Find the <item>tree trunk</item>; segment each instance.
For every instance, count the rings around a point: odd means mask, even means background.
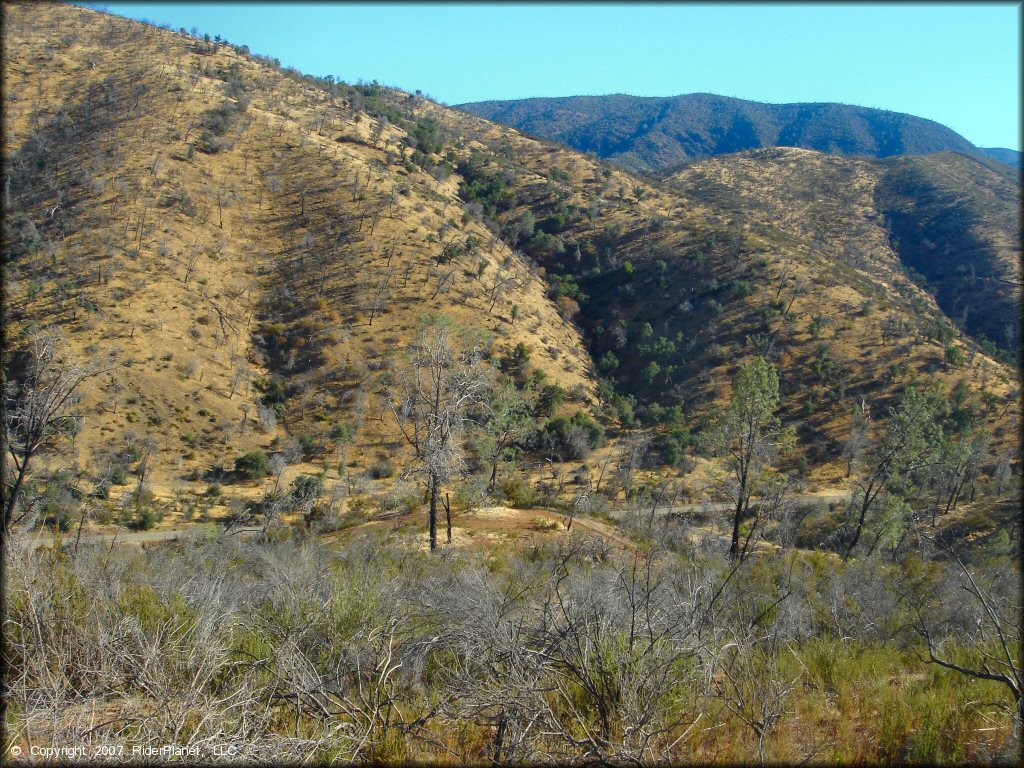
[[[494,752],[492,765],[497,766],[501,765],[501,757],[506,727],[506,718],[503,710],[498,719],[494,743]]]
[[[430,551],[436,551],[437,547],[437,499],[439,488],[439,478],[432,474],[430,478],[429,522],[429,529]]]
[[[734,521],[729,554],[730,560],[735,560],[738,554],[739,538],[739,531],[741,518],[743,507],[743,495],[741,492],[734,514]]]
[[[14,514],[26,476],[29,456],[24,456],[17,470],[16,478],[8,493],[7,498],[2,500],[4,502],[3,525],[3,534],[5,539],[12,527],[14,522]]]
[[[448,493],[446,493],[444,503],[446,514],[446,539],[448,544],[451,544],[452,540],[452,525],[451,518],[450,501]]]
[[[867,513],[872,503],[874,498],[871,494],[873,486],[869,485],[864,494],[853,539],[846,549],[843,559],[848,560],[858,543],[862,533]]]

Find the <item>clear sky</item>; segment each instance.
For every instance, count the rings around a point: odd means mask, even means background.
[[[977,145],[1021,148],[1021,3],[811,4],[615,4],[253,3],[144,3],[100,5],[119,15],[215,34],[312,75],[331,75],[351,83],[361,79],[425,93],[447,104],[494,99],[617,93],[651,96],[706,92],[770,103],[832,101],[906,112],[945,124]]]

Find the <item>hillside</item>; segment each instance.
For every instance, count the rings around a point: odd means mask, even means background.
[[[285,482],[300,472],[338,467],[331,432],[343,421],[355,435],[352,473],[390,459],[398,447],[376,396],[380,371],[415,334],[423,315],[444,314],[459,326],[484,332],[495,359],[524,341],[547,349],[530,363],[585,401],[593,395],[586,356],[577,332],[545,297],[543,284],[520,257],[462,212],[457,179],[433,165],[430,172],[407,159],[416,141],[393,124],[400,119],[372,88],[332,96],[234,49],[74,7],[10,7],[5,32],[5,165],[11,169],[7,215],[11,233],[5,273],[5,329],[11,344],[34,325],[56,325],[83,359],[115,351],[121,363],[115,374],[88,383],[83,400],[84,431],[77,437],[78,467],[102,466],[116,459],[102,454],[140,455],[125,445],[145,438],[156,441],[148,472],[153,489],[163,496],[210,482],[239,455],[255,448],[284,451],[291,456]],[[261,417],[261,402],[287,404]],[[124,49],[147,52],[126,62]]]
[[[909,278],[861,198],[827,197],[838,182],[814,165],[825,155],[793,150],[791,190],[804,189],[812,204],[777,207],[771,218],[732,204],[737,193],[764,202],[780,191],[755,156],[722,158],[720,182],[677,187],[645,182],[598,161],[421,98],[373,85],[356,87],[303,76],[245,50],[72,7],[49,6],[34,13],[11,5],[5,36],[5,156],[12,171],[8,195],[9,244],[5,272],[5,329],[14,346],[33,327],[57,326],[84,360],[116,352],[120,367],[83,389],[83,427],[67,460],[87,487],[102,486],[132,467],[175,515],[201,514],[307,474],[323,476],[328,491],[375,508],[413,493],[398,474],[407,453],[380,389],[427,316],[446,315],[461,329],[482,335],[490,360],[558,388],[558,414],[594,413],[611,442],[592,455],[539,442],[519,462],[528,482],[570,493],[544,469],[592,483],[631,441],[677,430],[700,434],[729,396],[728,381],[742,361],[761,354],[781,370],[781,416],[798,431],[803,470],[827,484],[843,484],[841,453],[854,409],[864,402],[881,414],[908,384],[936,377],[948,391],[962,378],[998,454],[1016,446],[1014,375],[953,328],[935,300]],[[235,459],[255,449],[284,457],[283,477],[242,483],[230,473]],[[801,230],[816,201],[829,200],[819,214],[847,222],[859,256],[847,259],[831,237]],[[653,453],[647,468],[682,477],[696,465]],[[697,492],[704,463],[687,483]]]
[[[670,187],[689,197],[758,225],[760,232],[780,231],[813,244],[832,259],[862,267],[873,263],[876,275],[885,280],[885,270],[909,268],[912,279],[934,295],[939,308],[975,339],[1002,349],[1011,362],[1020,346],[1017,332],[1020,322],[1020,187],[999,171],[974,158],[952,153],[873,160],[835,157],[804,150],[782,148],[749,152],[690,164],[666,177]]]
[[[838,155],[881,157],[949,151],[966,153],[979,152],[969,141],[938,123],[911,115],[851,105],[827,103],[766,104],[709,94],[692,94],[670,97],[639,97],[617,94],[606,96],[584,96],[480,102],[458,105],[459,109],[514,128],[534,137],[560,142],[582,152],[592,152],[624,168],[641,172],[656,172],[694,159],[771,146],[792,146]]]
[[[981,148],[981,151],[986,155],[1008,166],[1021,169],[1021,151],[1005,148]]]
[[[968,338],[959,341],[972,363],[958,370],[945,365],[945,348],[957,334],[934,298],[914,282],[891,249],[883,226],[875,225],[861,246],[871,195],[859,201],[829,194],[831,186],[848,184],[814,168],[831,156],[791,149],[792,179],[773,210],[768,202],[786,182],[772,180],[772,165],[741,154],[717,159],[727,182],[700,191],[663,188],[558,147],[540,145],[504,128],[479,126],[471,118],[427,105],[448,128],[477,138],[479,151],[490,148],[490,171],[514,180],[518,203],[506,211],[504,221],[519,222],[527,214],[535,225],[532,237],[517,235],[519,247],[545,269],[552,293],[579,305],[578,319],[599,375],[614,386],[604,390],[604,409],[627,422],[659,423],[677,406],[697,428],[727,394],[727,381],[739,360],[759,352],[777,364],[782,375],[783,413],[802,429],[803,447],[814,464],[835,459],[849,427],[849,410],[864,397],[881,412],[907,383],[934,374],[948,383],[965,376],[980,393],[997,381],[1001,399],[1014,391],[1012,372],[989,358]],[[801,230],[808,206],[822,208],[811,219],[841,224],[818,229],[856,246],[859,258],[849,259],[819,236],[796,236],[777,225],[789,217]],[[731,199],[748,194],[766,206],[767,226],[758,226],[759,213],[735,207]],[[1014,443],[1013,427],[999,426],[997,442],[1007,448]],[[790,210],[786,201],[803,196],[806,201]]]

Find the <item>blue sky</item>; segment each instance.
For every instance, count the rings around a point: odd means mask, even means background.
[[[614,93],[657,96],[704,92],[768,102],[834,101],[910,113],[946,124],[979,146],[1020,147],[1021,3],[927,4],[612,4],[253,3],[149,3],[106,3],[109,12],[219,35],[313,75],[333,75],[348,82],[375,80],[410,91],[418,89],[447,104],[481,100]]]

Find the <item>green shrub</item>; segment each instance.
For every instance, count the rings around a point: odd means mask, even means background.
[[[541,390],[537,402],[536,415],[543,417],[548,417],[552,416],[557,407],[565,401],[565,390],[560,386],[556,384],[544,384]]]
[[[544,428],[543,435],[548,446],[565,459],[572,460],[583,459],[591,450],[604,444],[605,438],[604,429],[582,411],[577,411],[571,418],[559,417],[550,420]]]
[[[391,478],[395,473],[395,468],[388,460],[383,459],[377,461],[370,467],[368,471],[371,478],[378,479]]]
[[[141,530],[150,530],[155,526],[156,520],[156,514],[152,509],[147,507],[140,510],[136,517],[136,527]]]
[[[315,450],[316,444],[312,435],[308,433],[304,433],[298,436],[298,442],[302,450],[304,457],[307,458],[311,456]]]
[[[957,368],[961,367],[964,363],[964,355],[962,349],[959,347],[951,344],[945,347],[945,361],[950,367]]]
[[[302,475],[293,480],[291,491],[293,497],[300,502],[318,498],[323,490],[323,480],[320,476]]]
[[[686,450],[692,446],[694,442],[693,437],[687,428],[681,425],[675,425],[667,432],[662,433],[656,436],[653,442],[655,449],[658,453],[663,464],[670,466],[674,466],[680,462]]]
[[[267,476],[270,472],[270,466],[268,457],[263,451],[253,451],[235,460],[235,472],[250,480],[256,480]]]
[[[505,502],[514,508],[529,509],[533,507],[535,503],[535,494],[533,489],[528,480],[522,477],[508,477],[502,481],[501,486],[502,497]]]
[[[351,440],[351,434],[348,426],[344,424],[337,424],[332,429],[330,433],[330,438],[337,443],[343,445],[349,443]]]
[[[279,380],[273,380],[262,387],[263,394],[261,400],[262,404],[272,407],[284,403],[286,395],[283,383]]]

